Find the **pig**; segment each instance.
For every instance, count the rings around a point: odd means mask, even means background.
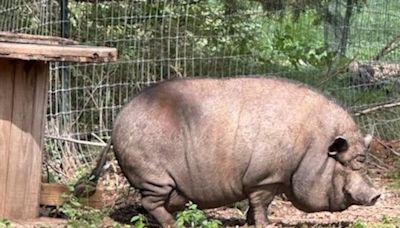
[[[372,185],[366,174],[367,147],[372,137],[363,137],[349,113],[334,101],[327,98],[319,92],[301,83],[275,77],[252,76],[216,79],[206,78],[190,78],[165,81],[146,88],[132,99],[121,111],[115,121],[112,133],[111,143],[120,167],[132,186],[140,191],[142,206],[164,227],[173,227],[175,222],[173,213],[183,209],[188,200],[194,202],[202,209],[215,208],[246,199],[250,202],[247,216],[247,224],[262,228],[269,223],[266,214],[268,206],[276,194],[285,194],[295,207],[306,212],[331,211],[342,211],[352,205],[373,206],[381,195]],[[105,161],[106,148],[102,153],[102,158],[88,180],[97,180]]]

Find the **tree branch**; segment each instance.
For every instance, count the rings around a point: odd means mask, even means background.
[[[398,34],[389,42],[383,47],[375,57],[374,59],[375,61],[379,61],[383,56],[388,54],[394,50],[399,47],[400,38],[400,34]]]
[[[380,140],[376,138],[374,139],[386,149],[393,153],[395,155],[400,157],[400,153],[396,151],[386,144]]]
[[[367,114],[373,112],[379,111],[384,109],[391,108],[395,107],[400,106],[400,101],[396,101],[398,102],[391,103],[380,105],[373,107],[369,108],[359,111],[352,112],[354,116],[359,116]]]

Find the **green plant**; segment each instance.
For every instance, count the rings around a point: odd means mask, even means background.
[[[359,220],[352,224],[351,228],[395,228],[400,226],[400,217],[393,217],[385,215],[383,215],[382,219],[378,222],[367,222],[359,221]]]
[[[388,225],[394,225],[395,227],[399,227],[400,225],[400,217],[393,217],[385,215],[384,214],[381,220],[382,223]]]
[[[96,227],[101,227],[103,220],[105,216],[105,213],[99,210],[84,206],[79,199],[71,195],[67,197],[66,201],[63,205],[60,210],[68,217],[68,221],[67,228],[91,227],[95,228]]]
[[[365,228],[367,227],[366,223],[363,222],[359,220],[355,221],[351,226],[351,228]]]
[[[0,228],[10,228],[12,227],[10,221],[6,219],[2,218],[0,218]]]
[[[139,214],[137,215],[132,217],[130,221],[131,222],[133,223],[135,228],[142,228],[146,227],[146,225],[148,222],[145,216],[141,214]]]
[[[177,214],[177,218],[176,225],[179,227],[189,227],[193,228],[195,227],[212,228],[221,227],[222,225],[221,221],[216,220],[208,219],[203,211],[199,210],[197,205],[191,202],[190,202],[186,204],[186,208],[184,211],[180,212]]]

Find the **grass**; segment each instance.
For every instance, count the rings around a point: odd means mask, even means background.
[[[384,215],[380,221],[376,222],[369,222],[357,221],[353,224],[352,224],[351,228],[396,228],[400,226],[400,217],[392,217]]]
[[[0,218],[0,228],[11,228],[11,224],[9,220],[2,218]]]

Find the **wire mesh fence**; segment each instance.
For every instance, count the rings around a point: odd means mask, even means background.
[[[400,135],[399,106],[400,82],[397,77],[400,73],[398,47],[400,40],[400,3],[395,0],[357,1],[330,0],[324,1],[216,0],[59,0],[0,0],[0,30],[67,37],[85,44],[116,47],[119,52],[118,62],[103,64],[51,64],[49,101],[46,130],[46,161],[57,177],[65,181],[85,164],[92,159],[99,149],[85,142],[96,142],[109,137],[113,121],[121,108],[135,94],[146,86],[162,80],[191,76],[198,77],[223,77],[241,75],[272,74],[299,80],[319,88],[336,99],[354,113],[358,122],[365,132],[371,132],[380,138],[397,139]]]

